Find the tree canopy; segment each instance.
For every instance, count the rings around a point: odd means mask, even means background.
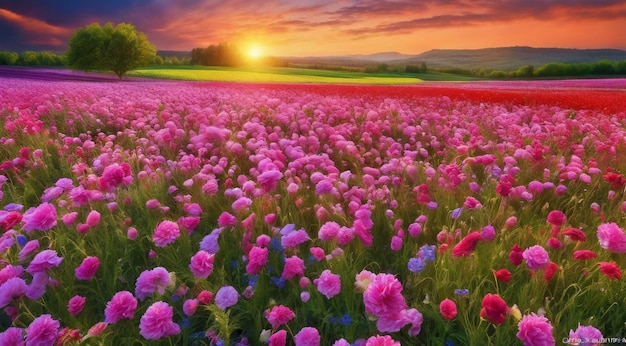
[[[156,50],[143,33],[138,31],[132,24],[122,23],[115,26],[110,22],[101,27],[97,22],[77,29],[68,42],[69,49],[66,53],[67,63],[70,68],[81,70],[112,71],[120,78],[129,71],[153,62],[156,55]]]

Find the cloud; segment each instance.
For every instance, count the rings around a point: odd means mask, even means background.
[[[22,39],[26,44],[32,46],[42,46],[51,49],[58,48],[63,46],[65,39],[72,31],[64,27],[50,24],[40,19],[29,17],[1,8],[0,9],[0,20],[6,28],[5,35],[9,35],[13,36],[12,44],[16,44]]]

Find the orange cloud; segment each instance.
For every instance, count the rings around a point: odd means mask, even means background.
[[[2,18],[17,25],[25,31],[37,34],[62,35],[67,35],[71,32],[69,29],[49,24],[41,20],[34,18],[30,18],[13,12],[2,8],[0,8],[0,18]]]

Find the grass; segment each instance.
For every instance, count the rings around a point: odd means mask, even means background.
[[[252,67],[217,67],[195,66],[151,66],[129,72],[129,76],[178,80],[205,81],[236,82],[275,83],[324,83],[347,84],[373,84],[384,85],[415,84],[426,80],[433,81],[453,81],[468,80],[468,77],[434,72],[421,74],[391,73],[366,73],[279,67],[274,68]]]

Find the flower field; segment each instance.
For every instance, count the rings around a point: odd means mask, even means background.
[[[210,83],[153,81],[109,82],[0,78],[0,345],[106,344],[187,345],[387,345],[590,344],[626,342],[626,287],[623,271],[626,266],[626,159],[626,81],[511,82],[382,86]]]

